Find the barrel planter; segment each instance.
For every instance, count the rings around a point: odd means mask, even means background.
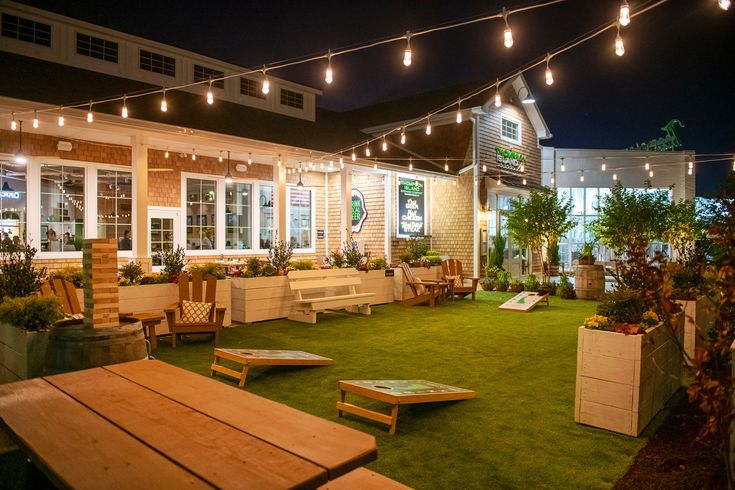
[[[603,264],[594,264],[592,265],[577,265],[575,271],[575,291],[578,299],[597,300],[601,299],[605,289],[605,270]]]
[[[0,383],[12,382],[44,375],[44,367],[49,331],[30,331],[8,324],[0,323]]]
[[[638,436],[680,386],[681,366],[681,354],[676,340],[660,324],[648,329],[645,335],[625,335],[621,333],[588,329],[584,327],[579,327],[578,340],[575,409],[574,418],[576,422],[636,437]],[[674,320],[681,326],[682,317],[680,313]]]
[[[683,307],[683,322],[684,326],[683,337],[683,345],[687,363],[691,365],[690,359],[694,358],[695,352],[695,348],[702,345],[706,338],[706,333],[709,327],[714,324],[716,311],[713,301],[703,296],[701,296],[694,300],[676,300]]]
[[[46,354],[46,371],[51,374],[85,369],[147,358],[147,349],[141,323],[132,319],[126,324],[125,318],[121,318],[121,323],[118,327],[86,328],[78,320],[72,324],[60,322],[61,326],[54,327],[50,332]]]

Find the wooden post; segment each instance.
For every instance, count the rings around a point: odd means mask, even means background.
[[[114,237],[110,239],[85,239],[83,249],[84,299],[84,325],[87,329],[119,326],[119,309],[117,257],[117,241]]]

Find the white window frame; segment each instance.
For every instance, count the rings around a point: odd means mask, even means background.
[[[38,246],[41,242],[40,230],[41,224],[41,165],[45,164],[59,166],[80,167],[85,169],[84,186],[85,184],[84,197],[85,208],[84,215],[84,239],[97,238],[97,170],[100,169],[131,172],[132,182],[132,208],[131,231],[137,229],[137,203],[135,174],[130,166],[119,165],[63,159],[30,158],[27,168],[27,199],[26,203],[27,215],[28,239],[32,246]],[[73,261],[82,259],[82,251],[66,252],[57,251],[51,252],[39,250],[37,257],[41,259],[60,259]],[[137,234],[133,233],[133,250],[125,251],[118,251],[118,258],[133,259],[133,253],[136,248]]]
[[[423,221],[424,219],[424,235],[428,234],[428,228],[429,224],[427,218],[427,195],[428,191],[427,189],[428,179],[424,177],[413,174],[406,174],[398,173],[396,175],[395,188],[395,205],[396,213],[395,220],[396,238],[411,238],[411,235],[402,233],[400,229],[399,189],[401,178],[413,180],[421,180],[424,184],[424,192],[423,196],[424,204],[423,208],[424,212]]]
[[[522,145],[522,125],[521,121],[509,116],[505,115],[501,115],[500,124],[500,136],[501,140],[512,143],[518,145]],[[518,139],[509,138],[503,134],[503,120],[506,120],[512,123],[517,125],[518,129]]]
[[[174,231],[173,243],[174,249],[181,242],[180,233],[181,230],[179,225],[181,220],[181,209],[176,207],[152,206],[148,206],[147,221],[146,229],[148,234],[148,255],[152,260],[152,254],[150,238],[151,232],[151,219],[156,217],[166,219],[173,219],[174,223],[173,231]],[[152,265],[152,272],[161,272],[164,266],[158,266]]]
[[[256,210],[254,200],[256,189],[259,191],[261,181],[242,179],[233,179],[233,184],[249,184],[251,196],[250,204],[251,222],[251,234],[250,238],[251,248],[247,249],[230,249],[226,248],[226,230],[227,226],[226,219],[226,193],[225,196],[225,205],[223,221],[223,230],[224,238],[222,244],[222,253],[229,255],[252,255],[260,251],[259,246],[259,233],[256,233],[255,223],[260,221],[259,204]],[[224,192],[227,193],[226,188],[227,184],[225,183]],[[220,221],[218,216],[218,222]]]
[[[316,253],[316,188],[308,186],[304,186],[299,189],[309,191],[310,195],[310,216],[311,222],[310,239],[311,247],[307,248],[293,248],[294,253]],[[286,234],[280,239],[289,244],[291,235],[291,209],[290,202],[292,189],[299,188],[295,185],[286,185]]]

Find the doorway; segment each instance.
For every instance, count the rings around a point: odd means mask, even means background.
[[[152,261],[153,271],[160,272],[162,265],[159,252],[163,250],[173,250],[179,242],[180,218],[180,210],[168,208],[159,208],[149,207],[148,217],[149,223],[148,231],[149,235],[149,251]]]

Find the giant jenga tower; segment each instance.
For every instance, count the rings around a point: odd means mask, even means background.
[[[84,326],[89,329],[93,328],[114,327],[119,326],[118,268],[117,263],[117,241],[113,239],[85,239],[83,247],[84,294]]]

